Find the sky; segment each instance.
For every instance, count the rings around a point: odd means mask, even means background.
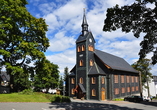
[[[95,45],[96,49],[101,50],[106,52],[120,57],[126,60],[130,65],[137,61],[139,57],[138,55],[140,48],[139,44],[143,38],[142,37],[138,38],[138,39],[134,37],[132,33],[123,33],[120,29],[115,31],[109,32],[105,32],[101,29],[103,29],[104,21],[106,17],[106,14],[107,8],[111,8],[117,4],[120,6],[128,5],[133,3],[133,0],[27,0],[29,4],[26,6],[28,10],[34,17],[39,18],[44,18],[48,26],[48,30],[46,34],[46,35],[50,42],[50,46],[45,53],[47,59],[55,64],[59,66],[60,75],[63,75],[65,66],[66,67],[68,67],[69,71],[73,68],[76,63],[76,46],[75,42],[78,37],[81,33],[81,27],[83,16],[83,10],[85,7],[86,13],[86,17],[89,27],[89,31],[91,31],[96,41]],[[155,65],[154,67],[153,65],[151,72],[153,75],[157,75],[157,65]],[[149,60],[152,54],[151,53],[146,57],[149,58]],[[154,5],[150,5],[151,8]]]

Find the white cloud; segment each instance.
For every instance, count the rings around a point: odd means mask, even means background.
[[[60,53],[52,55],[46,56],[49,61],[53,62],[53,63],[58,65],[59,67],[60,74],[61,72],[63,75],[64,71],[65,66],[66,67],[70,68],[68,69],[71,70],[73,68],[76,61],[76,56],[75,58],[76,54],[75,51],[76,51],[74,48],[73,50],[69,50],[65,51],[62,53]]]
[[[53,39],[50,39],[50,47],[47,49],[53,52],[59,51],[63,51],[68,49],[69,48],[74,47],[75,43],[75,40],[73,36],[68,36],[70,37],[65,36],[65,32],[61,32],[57,33]]]
[[[45,3],[39,5],[39,10],[43,13],[37,13],[36,16],[41,16],[41,15],[46,19],[46,23],[49,25],[47,35],[50,40],[50,46],[48,50],[53,52],[53,55],[47,55],[47,58],[52,62],[59,65],[61,73],[63,73],[65,67],[68,66],[69,70],[74,66],[76,61],[75,54],[76,54],[74,49],[75,47],[75,42],[81,31],[82,18],[83,14],[83,8],[86,8],[86,13],[87,21],[89,25],[89,28],[92,32],[97,42],[96,43],[96,48],[123,58],[129,62],[131,64],[137,61],[140,48],[139,44],[142,39],[142,37],[138,38],[138,39],[134,37],[132,33],[123,33],[119,28],[117,31],[109,32],[104,32],[102,31],[104,23],[104,19],[106,18],[106,14],[107,8],[113,7],[118,3],[120,7],[121,6],[135,2],[131,0],[78,0],[68,0],[63,2],[62,0],[56,0],[56,2],[53,1],[49,2],[43,2]],[[153,73],[157,72],[157,70],[153,68]],[[37,2],[39,4],[39,0],[37,0]],[[32,3],[36,3],[36,2],[32,1]],[[151,6],[153,5],[148,5]]]

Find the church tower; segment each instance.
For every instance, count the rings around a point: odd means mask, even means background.
[[[83,97],[87,99],[88,99],[89,95],[88,88],[89,90],[88,73],[89,71],[94,62],[93,54],[95,41],[91,32],[89,32],[88,28],[88,24],[86,19],[85,10],[84,12],[82,24],[81,27],[82,25],[82,32],[81,34],[76,41],[76,77],[75,75],[76,82],[76,86],[77,84],[80,88],[80,90],[78,90],[78,94],[77,97],[79,98]]]

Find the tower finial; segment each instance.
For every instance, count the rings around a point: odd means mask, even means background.
[[[85,8],[83,8],[84,13],[85,15]]]
[[[83,17],[82,28],[82,35],[84,36],[88,31],[88,26],[85,13],[85,8],[83,8],[84,13]]]

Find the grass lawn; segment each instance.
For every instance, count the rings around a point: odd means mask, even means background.
[[[30,95],[16,93],[12,93],[10,94],[0,94],[0,102],[50,102],[50,100],[45,97],[45,94],[39,93],[34,93]]]

